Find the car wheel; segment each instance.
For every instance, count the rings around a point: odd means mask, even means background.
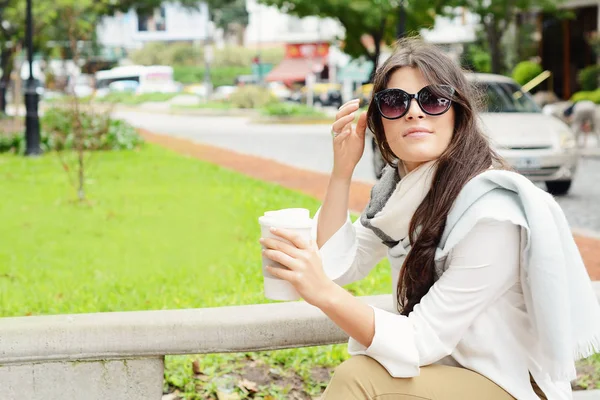
[[[383,171],[384,168],[386,164],[385,160],[384,160],[374,139],[372,140],[373,158],[373,168],[377,181],[381,178]]]
[[[567,194],[571,186],[572,181],[571,180],[568,180],[564,181],[548,181],[546,182],[546,186],[548,190],[548,192],[554,195],[563,195]]]

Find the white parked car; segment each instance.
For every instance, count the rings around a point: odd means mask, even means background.
[[[489,74],[469,74],[468,78],[483,90],[485,97],[487,108],[481,115],[484,131],[489,137],[493,148],[518,172],[535,182],[544,182],[548,191],[556,196],[568,193],[576,173],[579,156],[574,135],[569,126],[557,118],[543,113],[528,93],[521,92],[520,87],[515,81],[505,76]],[[374,168],[376,176],[380,177],[384,163],[374,141],[372,141],[374,152]]]

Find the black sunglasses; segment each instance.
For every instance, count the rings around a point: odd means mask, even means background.
[[[408,112],[412,98],[416,99],[419,106],[424,113],[431,116],[437,116],[445,113],[450,109],[452,102],[452,97],[455,93],[455,89],[448,85],[430,85],[423,88],[416,94],[411,94],[401,89],[393,88],[383,90],[375,94],[374,99],[380,113],[384,118],[392,120],[401,118]]]

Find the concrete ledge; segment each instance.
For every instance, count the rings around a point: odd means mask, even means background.
[[[303,302],[268,304],[199,309],[101,313],[26,317],[0,318],[0,365],[61,361],[135,358],[179,354],[193,354],[269,350],[341,343],[347,340],[347,336],[317,308]],[[393,306],[392,297],[388,295],[361,297],[366,303],[390,310]]]
[[[6,399],[56,400],[75,399],[103,400],[108,399],[160,399],[163,391],[164,366],[162,357],[154,358],[88,362],[80,362],[76,361],[66,362],[37,363],[33,364],[0,366],[1,398]]]
[[[342,343],[348,339],[347,335],[332,322],[317,308],[301,301],[294,302],[197,309],[142,311],[24,317],[0,318],[0,366],[15,364],[44,363],[57,361],[102,360],[149,357],[160,357],[164,355],[259,351]],[[359,297],[366,303],[391,311],[393,306],[392,295]],[[594,282],[593,287],[600,302],[600,282]]]

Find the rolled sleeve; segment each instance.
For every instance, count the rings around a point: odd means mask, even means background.
[[[411,377],[419,375],[419,354],[415,342],[415,332],[414,327],[407,317],[399,315],[374,307],[372,307],[374,311],[375,323],[375,335],[371,344],[368,348],[351,338],[348,344],[348,351],[350,355],[366,355],[376,359],[393,377]]]
[[[452,253],[449,267],[436,282],[408,316],[391,313],[374,307],[375,335],[368,349],[350,337],[348,350],[351,355],[367,355],[378,361],[393,377],[411,377],[419,375],[419,366],[432,364],[451,354],[467,330],[481,313],[519,280],[520,237],[520,227],[510,222],[487,220],[478,223],[455,248]]]

